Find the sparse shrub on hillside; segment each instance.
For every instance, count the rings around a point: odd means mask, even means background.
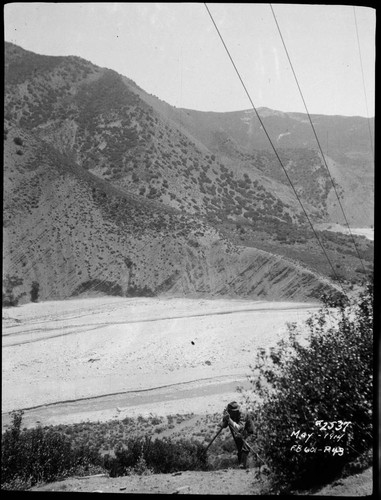
[[[21,138],[19,137],[15,137],[14,139],[14,143],[19,146],[22,146],[23,144],[23,142]]]
[[[39,283],[35,281],[32,282],[32,283],[30,295],[31,295],[31,300],[32,302],[36,302],[38,301],[39,293]]]
[[[20,278],[14,276],[6,275],[3,281],[2,299],[2,303],[3,307],[17,306],[21,298],[26,295],[26,292],[16,293],[15,289],[23,284],[23,280]]]
[[[151,424],[153,425],[157,425],[161,424],[161,419],[157,417],[153,417],[152,419],[151,417]]]
[[[263,400],[253,402],[256,435],[254,442],[255,450],[271,471],[270,479],[273,491],[286,492],[293,488],[310,488],[331,480],[350,462],[366,453],[372,447],[372,415],[373,381],[372,377],[373,341],[373,283],[369,282],[356,301],[348,302],[339,297],[323,297],[323,305],[319,312],[308,319],[305,324],[308,334],[307,342],[300,339],[295,325],[289,325],[288,338],[280,341],[276,347],[267,352],[263,349],[259,351],[252,370],[251,382],[254,394]],[[308,443],[291,433],[299,431],[313,434]],[[307,453],[306,449],[325,450],[325,446],[337,447],[337,452],[311,451]],[[320,430],[319,422],[335,422],[327,426],[328,434]],[[335,435],[342,435],[339,441],[333,439],[332,428]],[[343,422],[350,422],[344,431]],[[292,445],[302,446],[296,449]]]
[[[114,296],[123,296],[123,291],[120,285],[117,283],[104,280],[94,279],[81,283],[72,293],[73,296],[76,296],[86,292],[93,291],[103,292],[103,293]]]
[[[150,189],[147,195],[148,198],[154,198],[159,196],[158,190],[155,188],[151,186],[150,185]]]

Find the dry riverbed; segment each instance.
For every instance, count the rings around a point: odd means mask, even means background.
[[[194,412],[198,414],[219,412],[229,400],[237,398],[236,386],[247,386],[247,377],[257,349],[273,345],[286,333],[286,322],[303,322],[312,311],[317,311],[318,304],[217,299],[213,300],[174,298],[131,298],[97,297],[53,302],[33,303],[3,310],[2,417],[4,426],[8,419],[8,411],[25,408],[24,422],[29,426],[39,421],[44,425],[79,422],[85,420],[102,420],[152,414],[163,415]]]

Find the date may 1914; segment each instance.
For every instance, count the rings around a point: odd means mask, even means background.
[[[314,429],[312,432],[308,432],[299,430],[293,430],[290,437],[296,441],[291,445],[290,450],[296,453],[319,453],[330,454],[333,456],[343,456],[345,452],[345,444],[348,428],[352,423],[349,421],[341,421],[343,420],[332,421],[316,420],[314,424]]]

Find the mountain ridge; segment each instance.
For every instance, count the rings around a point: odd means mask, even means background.
[[[196,137],[193,128],[171,106],[146,93],[131,80],[75,56],[40,56],[6,43],[5,101],[4,248],[3,268],[17,274],[24,283],[18,289],[26,297],[33,281],[40,283],[40,298],[64,298],[91,288],[123,294],[202,294],[306,299],[310,296],[317,298],[321,290],[336,289],[324,260],[313,245],[300,207],[296,206],[289,187],[275,170],[274,162],[267,150],[254,150],[249,153],[240,146],[236,131],[234,148],[221,149],[215,141],[215,130]],[[302,179],[300,192],[315,221],[323,221],[329,192],[317,153],[312,150],[294,148],[283,152],[290,171]],[[335,251],[342,245],[340,263],[345,279],[355,279],[353,251],[349,251],[349,239],[343,235],[334,241],[324,231],[323,236]],[[46,260],[46,255],[29,236],[31,224],[46,229],[44,248],[54,248],[49,239],[57,240],[53,260]],[[65,212],[46,197],[47,191],[58,192],[63,205],[66,198]],[[371,263],[371,246],[357,238]],[[97,228],[100,243],[96,241],[89,227]],[[151,250],[138,250],[142,238]],[[308,191],[308,176],[318,188]],[[87,260],[80,255],[85,249],[90,256]],[[297,281],[306,285],[304,290],[298,290]],[[66,258],[62,259],[60,247],[65,248]],[[301,168],[308,162],[308,175]],[[102,269],[101,262],[113,261]],[[52,219],[55,207],[60,215]],[[126,223],[126,210],[131,213]],[[30,241],[26,249],[23,239]],[[35,191],[26,182],[27,176]],[[297,151],[301,160],[294,159]],[[259,272],[263,265],[267,272]]]

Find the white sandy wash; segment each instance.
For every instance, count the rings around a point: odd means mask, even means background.
[[[56,403],[74,401],[83,398],[150,389],[140,402],[135,398],[126,408],[115,408],[114,402],[101,406],[102,399],[92,401],[88,409],[73,410],[66,417],[66,421],[99,420],[141,414],[201,413],[219,411],[222,405],[236,394],[234,384],[246,380],[257,349],[274,345],[286,332],[286,322],[301,322],[320,306],[315,303],[301,303],[236,300],[214,300],[171,298],[128,298],[99,297],[54,302],[32,303],[3,310],[2,415],[12,410]],[[61,422],[65,421],[65,415],[61,414]]]
[[[354,235],[363,236],[369,240],[374,241],[374,228],[372,227],[353,228],[349,228],[343,225],[334,223],[322,223],[316,225],[316,228],[322,230],[328,230],[334,232],[338,232],[343,233],[348,235],[350,234]]]

